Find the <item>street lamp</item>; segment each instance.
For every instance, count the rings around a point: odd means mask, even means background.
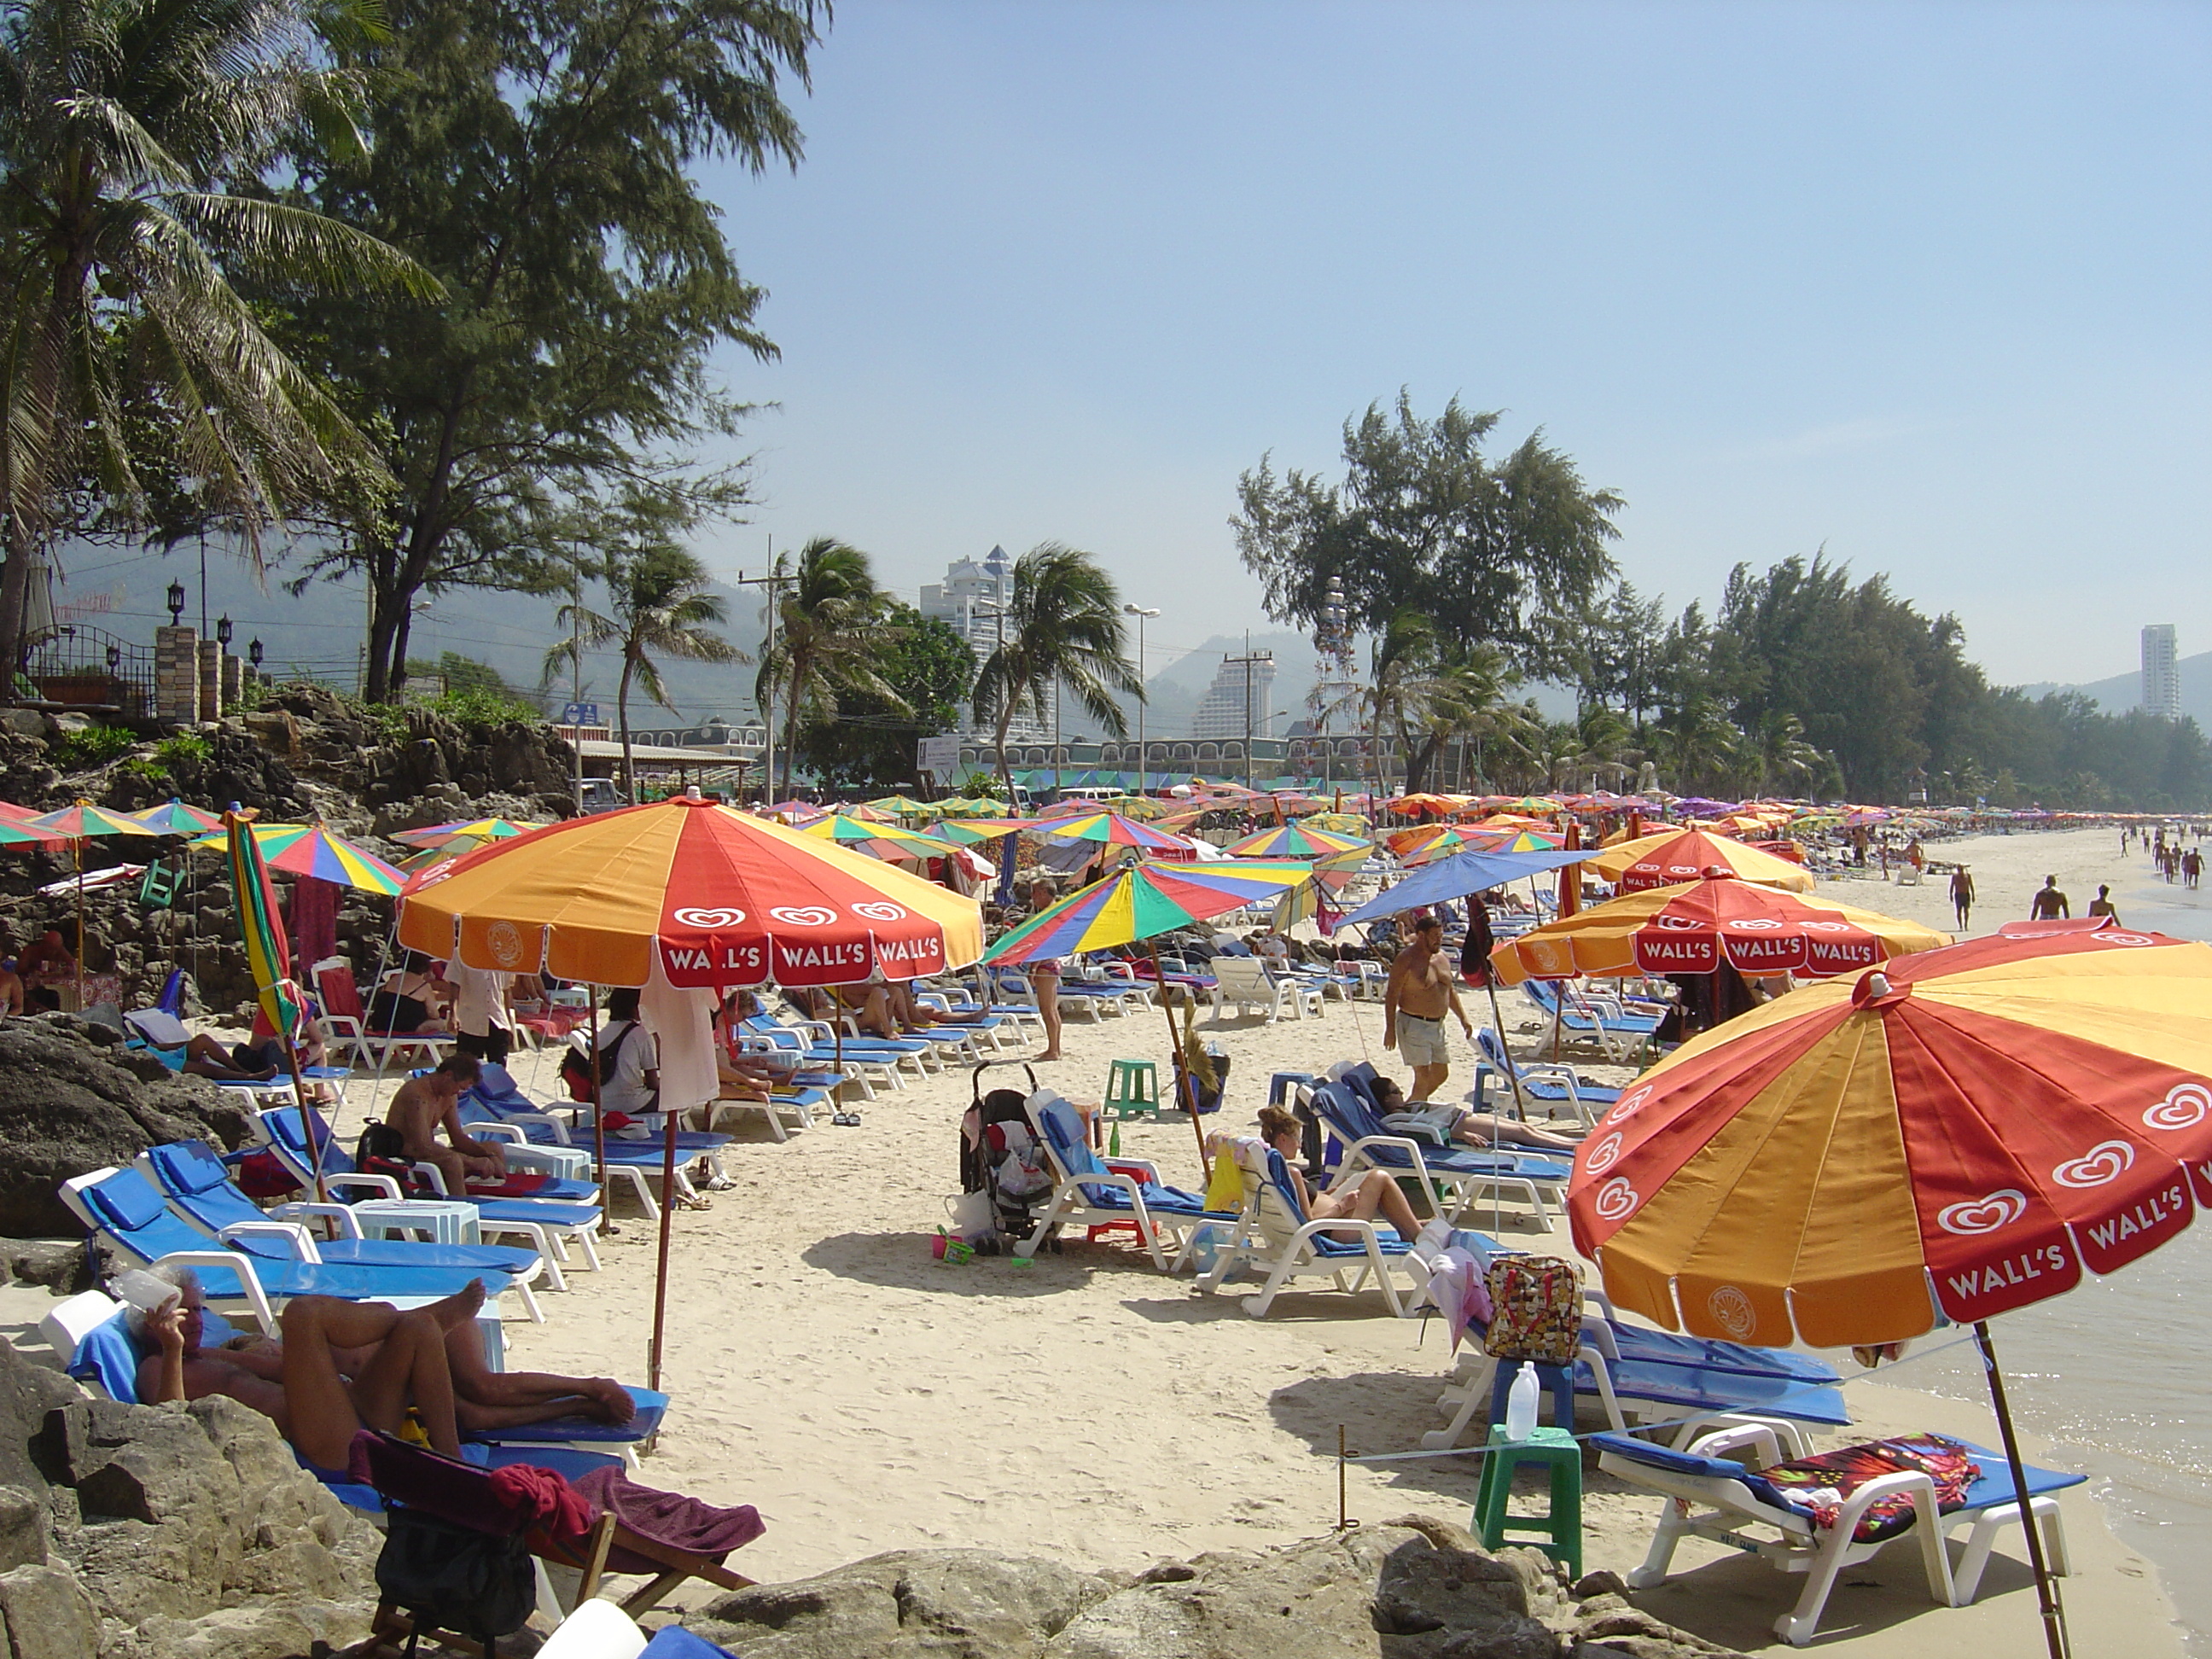
[[[185,600],[185,592],[180,581],[173,580],[167,590],[166,601],[172,617],[172,627],[179,625],[181,614]]]
[[[264,646],[262,641],[257,637],[250,641],[248,648],[248,657],[252,666],[258,672],[264,659]]]
[[[218,618],[215,629],[216,637],[220,645],[227,647],[234,638],[234,625],[228,615],[224,614]]]
[[[1122,608],[1124,613],[1137,617],[1139,631],[1138,677],[1139,683],[1139,785],[1137,793],[1140,798],[1146,794],[1146,697],[1143,690],[1145,678],[1145,626],[1146,620],[1159,616],[1162,612],[1158,609],[1148,609],[1126,602]]]

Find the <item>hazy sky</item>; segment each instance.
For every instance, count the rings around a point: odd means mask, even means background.
[[[1102,554],[1132,599],[1163,608],[1154,650],[1263,622],[1227,530],[1237,474],[1272,449],[1280,463],[1332,467],[1346,415],[1405,386],[1428,413],[1450,396],[1505,413],[1509,442],[1536,424],[1626,500],[1618,557],[1640,587],[1711,603],[1730,566],[1820,548],[1965,621],[1971,649],[2000,680],[2094,678],[2133,666],[2141,623],[2174,621],[2185,655],[2212,647],[2202,516],[2212,408],[2206,313],[2212,250],[2212,11],[2201,5],[1152,3],[843,0],[801,111],[809,152],[796,176],[711,175],[781,362],[729,363],[738,390],[777,404],[751,425],[763,509],[708,551],[721,574],[820,532],[854,540],[908,594],[955,556],[1057,537]]]

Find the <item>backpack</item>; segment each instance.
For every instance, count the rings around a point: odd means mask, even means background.
[[[387,1510],[385,1541],[374,1571],[382,1601],[410,1613],[414,1626],[408,1651],[423,1631],[441,1630],[471,1637],[487,1645],[523,1627],[536,1606],[536,1571],[521,1534],[500,1536],[464,1527],[419,1510],[393,1504]]]
[[[606,1048],[593,1051],[588,1058],[572,1045],[565,1048],[559,1072],[571,1100],[587,1103],[594,1098],[594,1069],[597,1073],[597,1086],[602,1089],[612,1080],[620,1051],[632,1032],[638,1029],[639,1021],[628,1022]]]
[[[1549,1256],[1509,1256],[1492,1261],[1486,1276],[1486,1287],[1493,1309],[1485,1339],[1485,1351],[1493,1358],[1564,1366],[1576,1364],[1581,1345],[1582,1296],[1579,1270],[1572,1261]]]

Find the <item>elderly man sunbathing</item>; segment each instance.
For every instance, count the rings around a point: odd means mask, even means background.
[[[151,1404],[226,1395],[269,1416],[304,1458],[324,1468],[344,1468],[353,1434],[365,1427],[398,1433],[411,1407],[434,1449],[459,1457],[460,1432],[515,1426],[574,1416],[606,1422],[625,1422],[635,1411],[629,1393],[611,1379],[489,1370],[473,1322],[484,1298],[481,1282],[422,1309],[403,1311],[391,1304],[303,1296],[289,1301],[279,1315],[281,1340],[243,1334],[216,1350],[201,1346],[204,1306],[199,1282],[191,1270],[155,1267],[151,1272],[177,1286],[179,1297],[149,1313],[133,1306],[128,1314],[133,1336],[154,1352],[142,1362],[138,1380],[140,1398]]]

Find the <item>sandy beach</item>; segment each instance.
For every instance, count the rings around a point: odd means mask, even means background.
[[[957,1182],[957,1127],[971,1082],[956,1072],[860,1106],[860,1127],[818,1126],[779,1146],[753,1130],[726,1157],[737,1188],[676,1222],[665,1384],[677,1400],[647,1478],[714,1499],[758,1504],[769,1527],[739,1565],[762,1580],[802,1576],[884,1549],[945,1544],[1041,1553],[1085,1565],[1135,1567],[1155,1557],[1267,1546],[1324,1531],[1337,1520],[1337,1431],[1355,1454],[1410,1450],[1442,1422],[1434,1401],[1451,1364],[1442,1325],[1392,1319],[1377,1295],[1286,1294],[1264,1322],[1160,1273],[1126,1239],[1081,1240],[1025,1267],[1000,1258],[946,1267],[928,1249]],[[1846,1578],[1824,1623],[1820,1646],[1881,1656],[2039,1650],[2032,1584],[2012,1534],[1970,1609],[1932,1607],[1914,1553],[1895,1549]],[[607,1269],[546,1300],[549,1324],[509,1324],[514,1363],[643,1378],[651,1315],[653,1230],[626,1210],[603,1252]],[[2063,1499],[2076,1574],[2063,1587],[2080,1650],[2179,1655],[2185,1641],[2149,1558],[2108,1526],[2095,1481]],[[1232,1020],[1212,1030],[1235,1066],[1223,1127],[1243,1127],[1264,1097],[1268,1073],[1366,1055],[1387,1069],[1377,1006],[1331,1002],[1318,1021]],[[1795,1599],[1796,1583],[1758,1560],[1686,1545],[1674,1583],[1637,1598],[1654,1613],[1711,1639],[1753,1650],[1774,1644],[1770,1621]],[[1975,932],[2019,915],[2044,873],[2057,873],[2079,908],[2117,858],[2117,835],[2099,831],[1947,843],[1931,854],[1967,859],[1984,894]],[[1348,1511],[1371,1522],[1419,1510],[1463,1520],[1475,1494],[1474,1460],[1449,1457],[1350,1468]],[[1985,1405],[1919,1393],[1910,1364],[1846,1389],[1863,1435],[1932,1426],[1989,1443],[1996,1431]],[[1040,1069],[1041,1079],[1073,1097],[1096,1097],[1114,1057],[1166,1058],[1165,1030],[1157,1013],[1068,1026],[1063,1061]],[[1657,1505],[1591,1472],[1587,1563],[1625,1571],[1640,1561]],[[1199,1161],[1187,1121],[1127,1126],[1124,1152],[1156,1158],[1170,1182],[1192,1184]],[[1945,923],[1948,896],[1935,878],[1917,889],[1858,880],[1826,888],[1867,907]],[[1534,1009],[1514,995],[1504,1004],[1516,1047],[1528,1053],[1543,1038]],[[551,1062],[518,1055],[518,1075],[540,1097],[551,1093]],[[1564,1222],[1553,1235],[1516,1234],[1567,1252]],[[2031,1436],[2027,1455],[2058,1460]]]

